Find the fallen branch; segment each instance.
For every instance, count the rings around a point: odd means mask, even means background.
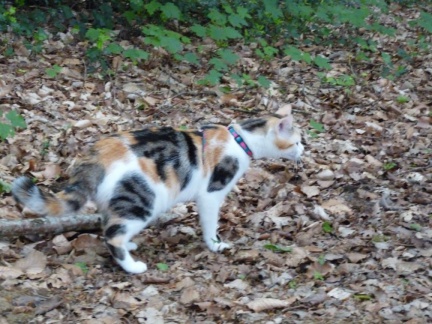
[[[5,237],[11,237],[30,234],[54,234],[54,235],[70,231],[82,231],[97,230],[101,228],[102,218],[102,214],[80,214],[76,215],[65,215],[57,217],[44,217],[28,219],[12,220],[8,220],[0,219],[0,238]]]

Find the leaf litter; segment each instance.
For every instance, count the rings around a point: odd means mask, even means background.
[[[408,73],[395,80],[381,78],[378,63],[349,65],[342,55],[334,55],[330,77],[352,70],[358,76],[353,91],[321,82],[314,67],[284,58],[264,63],[251,56],[247,45],[240,54],[244,63],[256,70],[262,67],[273,85],[268,89],[240,88],[229,94],[222,94],[216,88],[204,89],[194,85],[193,80],[205,71],[193,71],[181,62],[169,69],[160,64],[125,65],[127,72],[118,70],[110,82],[86,73],[81,51],[67,42],[47,40],[45,45],[50,54],[39,61],[38,56],[31,57],[20,39],[16,43],[17,58],[0,57],[0,107],[3,112],[16,111],[25,117],[28,127],[2,143],[0,150],[0,179],[7,184],[23,173],[31,174],[43,186],[58,188],[67,178],[67,169],[100,137],[150,124],[192,128],[209,123],[227,123],[254,115],[294,112],[297,123],[304,129],[307,145],[301,170],[283,161],[254,161],[251,168],[227,199],[221,211],[220,235],[235,244],[232,250],[217,255],[207,251],[202,242],[194,204],[174,208],[175,218],[168,216],[136,237],[139,248],[134,254],[148,263],[149,271],[141,275],[130,275],[121,271],[109,256],[99,232],[89,233],[69,232],[54,236],[41,236],[34,233],[8,240],[0,239],[0,322],[13,323],[31,322],[94,323],[180,323],[195,322],[218,323],[286,323],[343,321],[424,323],[431,321],[432,216],[432,129],[430,92],[432,88],[430,55],[417,56],[407,67]],[[0,219],[16,220],[24,217],[7,191],[0,201]],[[40,71],[41,61],[45,66],[51,60],[62,67],[55,79]],[[376,36],[382,47],[396,50],[400,44],[390,38]],[[400,37],[412,37],[413,30],[400,22]],[[316,46],[312,51],[327,53],[337,49]],[[397,102],[400,95],[410,98],[406,103]]]

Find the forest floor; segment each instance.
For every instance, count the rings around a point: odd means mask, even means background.
[[[134,240],[140,245],[134,256],[146,262],[150,269],[142,275],[130,275],[121,270],[110,257],[97,230],[91,233],[69,232],[58,235],[40,235],[33,233],[19,237],[0,237],[0,323],[370,323],[424,323],[432,321],[432,96],[432,56],[429,51],[399,62],[407,71],[400,76],[383,78],[381,49],[395,53],[416,37],[416,31],[402,21],[397,26],[400,37],[374,36],[379,48],[368,63],[352,60],[352,49],[337,45],[301,48],[331,58],[332,69],[324,79],[318,76],[316,67],[293,61],[288,57],[262,62],[252,56],[249,47],[238,44],[242,68],[252,74],[259,71],[272,81],[271,89],[238,87],[226,80],[224,85],[233,89],[229,94],[196,85],[196,79],[205,74],[206,63],[200,68],[168,60],[164,52],[155,49],[151,60],[135,65],[112,58],[115,66],[124,66],[109,80],[86,73],[82,44],[70,39],[68,35],[56,35],[45,42],[43,54],[34,55],[27,50],[20,39],[15,39],[15,57],[0,56],[0,107],[2,111],[17,110],[25,119],[28,126],[3,142],[0,147],[0,178],[8,184],[23,173],[36,178],[40,186],[58,188],[67,177],[68,167],[99,138],[124,130],[139,129],[149,124],[193,128],[210,123],[228,124],[232,121],[276,112],[282,106],[291,104],[297,124],[302,127],[307,144],[301,169],[297,169],[293,163],[279,160],[253,161],[251,168],[228,197],[221,211],[220,235],[234,247],[221,254],[210,253],[203,244],[195,207],[192,203],[175,207],[164,220],[145,230]],[[3,193],[0,202],[0,220],[18,220],[30,215],[22,213],[9,193]],[[333,81],[343,74],[353,76],[355,85],[339,85]],[[56,77],[49,77],[45,71],[56,64],[63,68]]]

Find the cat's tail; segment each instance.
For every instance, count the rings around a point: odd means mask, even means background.
[[[42,215],[56,216],[77,211],[86,203],[90,193],[83,187],[75,185],[70,185],[66,187],[66,189],[56,194],[52,194],[41,190],[34,184],[32,180],[24,176],[18,178],[13,182],[11,191],[13,196],[19,203],[28,208],[37,214]]]

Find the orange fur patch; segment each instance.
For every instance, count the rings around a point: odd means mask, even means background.
[[[216,129],[209,129],[205,130],[205,142],[206,142],[204,150],[204,173],[206,174],[212,170],[218,164],[221,159],[225,146],[228,141],[230,136],[229,132],[226,128],[221,126]]]
[[[49,212],[49,215],[54,215],[52,216],[59,215],[63,212],[63,206],[60,201],[55,200],[53,199],[49,199],[46,204],[46,206]]]
[[[275,141],[275,145],[279,148],[277,149],[283,150],[287,149],[293,146],[294,144],[289,141],[277,138]]]
[[[128,147],[118,138],[106,138],[96,143],[94,147],[95,150],[98,154],[99,162],[106,168],[110,166],[113,162],[121,160],[125,158],[128,151]]]
[[[180,188],[180,186],[177,175],[173,168],[171,167],[170,167],[166,169],[166,179],[165,183],[168,188],[175,191],[176,195],[179,192]]]
[[[150,177],[154,182],[160,182],[161,180],[157,172],[156,165],[154,161],[150,159],[142,157],[140,158],[139,159],[139,164],[141,169],[143,173]]]
[[[129,132],[124,132],[120,134],[122,138],[126,139],[128,145],[133,145],[137,144],[137,141],[133,134]]]

